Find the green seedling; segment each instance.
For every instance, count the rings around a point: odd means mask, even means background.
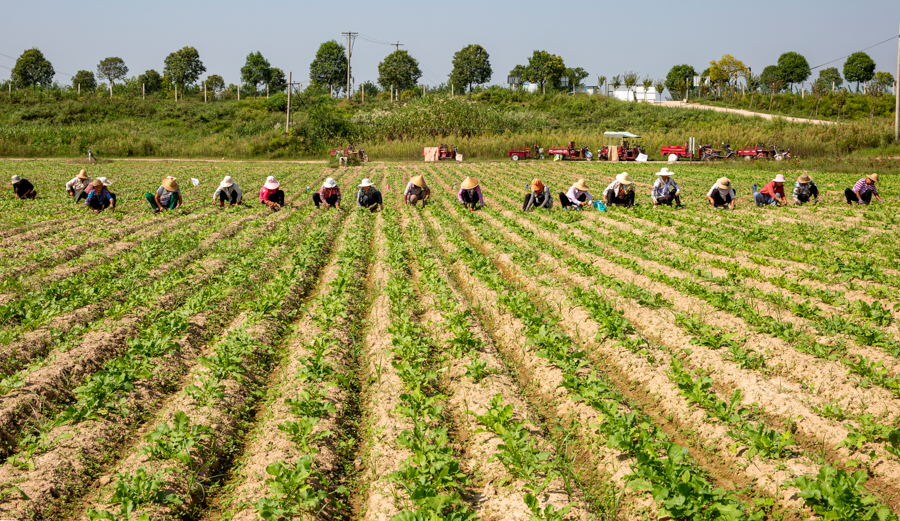
[[[318,514],[325,505],[325,501],[327,497],[325,490],[317,487],[326,483],[325,478],[319,473],[312,470],[312,458],[307,455],[292,463],[275,462],[266,467],[266,472],[270,477],[265,480],[270,489],[270,497],[260,498],[255,505],[256,512],[266,521],[279,521],[292,518],[302,518]]]

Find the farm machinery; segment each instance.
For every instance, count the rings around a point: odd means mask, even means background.
[[[547,154],[554,156],[558,156],[562,160],[570,160],[587,159],[589,154],[589,147],[584,145],[580,147],[576,147],[574,141],[570,141],[566,147],[552,147],[547,149]]]
[[[730,144],[722,143],[724,150],[713,149],[711,145],[707,144],[701,144],[699,150],[700,159],[709,162],[715,160],[735,160],[737,156],[730,146]]]
[[[531,147],[509,149],[507,153],[509,158],[514,161],[517,161],[521,159],[544,159],[544,150],[536,144]]]
[[[611,160],[611,151],[615,149],[615,158],[612,160],[627,161],[637,161],[640,155],[645,155],[644,148],[636,141],[641,139],[641,136],[635,135],[628,132],[604,132],[604,147],[598,151],[598,159],[607,160]]]
[[[360,147],[357,151],[352,143],[343,149],[336,148],[329,151],[329,156],[352,158],[358,159],[361,162],[368,162],[368,157],[365,151],[364,147]]]

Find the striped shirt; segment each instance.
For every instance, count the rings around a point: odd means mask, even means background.
[[[875,183],[871,184],[866,183],[867,178],[862,178],[856,182],[852,190],[853,191],[861,195],[868,192],[872,192],[875,197],[879,195],[875,185]]]
[[[796,181],[792,196],[794,201],[799,201],[799,196],[804,196],[808,198],[813,197],[811,193],[811,188],[816,186],[813,181],[809,181],[809,182],[805,184]],[[817,201],[817,195],[815,198]]]

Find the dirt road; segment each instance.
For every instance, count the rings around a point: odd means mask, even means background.
[[[780,116],[764,113],[748,111],[743,109],[735,109],[715,106],[703,105],[692,103],[685,103],[681,101],[664,101],[660,104],[667,107],[688,108],[733,113],[749,117],[756,116],[769,120],[776,116],[792,123],[802,123],[824,125],[833,125],[838,123],[831,121]]]

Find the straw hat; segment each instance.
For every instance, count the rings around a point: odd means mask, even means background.
[[[466,177],[461,184],[461,189],[473,189],[479,185],[479,181],[475,178],[471,177]]]
[[[264,187],[270,190],[275,190],[279,188],[280,184],[275,178],[274,176],[268,176],[264,185]]]
[[[98,177],[97,180],[100,180],[103,184],[105,186],[109,186],[113,183],[105,177]]]
[[[586,184],[584,179],[582,178],[577,181],[574,185],[577,190],[582,191],[589,191],[589,189]]]
[[[179,186],[176,178],[170,176],[163,179],[162,183],[161,183],[164,189],[170,192],[174,192],[179,191]]]
[[[544,188],[544,186],[541,180],[537,178],[536,178],[532,180],[530,187],[532,191],[537,192],[542,192]]]
[[[668,168],[664,167],[655,175],[660,176],[665,176],[667,177],[672,176],[672,172],[670,172]]]
[[[781,174],[777,174],[773,181],[777,183],[785,183],[786,181],[783,175]]]
[[[873,173],[866,176],[866,177],[874,182],[877,182],[878,180],[878,175],[877,173]]]
[[[718,179],[716,183],[716,187],[721,190],[726,190],[731,188],[731,182],[728,178],[724,177]]]
[[[797,182],[804,184],[808,183],[811,181],[811,177],[807,174],[802,174],[797,178]]]
[[[221,181],[219,186],[222,188],[227,188],[233,186],[234,182],[231,176],[225,176],[222,181]]]
[[[621,184],[625,185],[629,185],[632,184],[632,180],[630,178],[629,174],[626,172],[622,172],[616,176],[616,180]]]
[[[323,187],[328,188],[333,188],[337,186],[337,184],[334,179],[329,177],[330,178],[327,178],[323,184]]]
[[[368,178],[364,178],[358,186],[359,188],[369,187],[375,185]]]
[[[94,188],[99,188],[103,186],[103,182],[99,179],[96,179],[92,181],[91,186],[96,187]]]
[[[17,175],[13,175],[11,179],[13,185],[21,181],[22,179],[21,177]]]
[[[424,178],[421,174],[416,176],[412,177],[410,181],[416,186],[420,188],[425,188],[426,183],[425,182]]]
[[[81,169],[79,173],[77,174],[77,178],[84,180],[90,179],[89,178],[85,169]]]

